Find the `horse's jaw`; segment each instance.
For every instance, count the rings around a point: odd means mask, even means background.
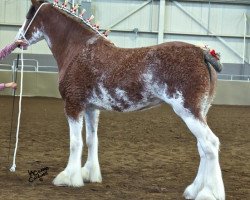
[[[46,34],[44,32],[44,38],[47,43],[48,46],[51,50],[52,48],[52,43],[50,37]]]
[[[31,45],[36,43],[44,39],[44,34],[42,30],[38,28],[36,29],[35,29],[34,33],[33,31],[31,36],[28,40],[28,44]]]

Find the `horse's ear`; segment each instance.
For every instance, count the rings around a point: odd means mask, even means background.
[[[36,0],[31,0],[32,5],[36,7],[39,6],[39,2]]]

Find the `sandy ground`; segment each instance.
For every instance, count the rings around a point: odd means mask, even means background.
[[[8,169],[11,165],[15,138],[15,126],[12,133],[11,152],[9,162],[8,158],[12,102],[12,97],[0,97],[0,199],[89,199],[93,200],[112,199],[183,199],[182,194],[186,186],[191,183],[195,176],[198,168],[199,158],[196,147],[196,141],[184,124],[174,113],[171,108],[165,105],[145,111],[124,114],[120,113],[102,112],[99,127],[99,155],[103,178],[103,184],[86,183],[84,187],[79,188],[55,187],[52,183],[53,178],[66,167],[69,151],[69,136],[67,122],[63,112],[63,103],[61,99],[43,98],[24,98],[20,132],[20,140],[17,157],[17,164],[16,173],[10,173]],[[220,161],[228,200],[245,200],[250,199],[250,107],[238,106],[213,106],[208,115],[208,122],[211,128],[220,139],[221,143]],[[40,179],[29,182],[29,171],[39,170],[48,167],[47,174]],[[86,146],[82,157],[85,162],[86,156]],[[15,116],[17,116],[17,100],[16,102]]]

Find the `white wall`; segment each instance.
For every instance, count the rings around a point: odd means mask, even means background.
[[[211,4],[209,13],[209,3],[199,3],[181,2],[180,5],[205,27],[202,27],[173,3],[167,1],[165,11],[165,34],[164,41],[180,40],[192,43],[205,43],[223,53],[222,62],[229,63],[240,63],[242,62],[243,46],[244,24],[244,13],[248,14],[247,38],[246,42],[247,44],[246,59],[250,61],[250,6],[245,5],[225,4]],[[119,46],[131,47],[157,44],[158,19],[159,11],[159,1],[154,0],[153,3],[150,3],[139,11],[112,28],[117,31],[111,35],[111,39]],[[147,1],[135,0],[92,0],[93,10],[96,16],[97,21],[101,23],[103,29],[107,28],[126,15]],[[221,37],[229,47],[229,48],[217,39],[207,34],[211,32]],[[135,41],[135,33],[131,32],[135,28],[139,28],[139,38]],[[238,56],[230,50],[232,49],[241,56]]]

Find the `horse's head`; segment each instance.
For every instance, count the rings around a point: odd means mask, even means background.
[[[31,6],[26,16],[26,19],[18,33],[16,37],[16,39],[25,39],[28,44],[29,45],[34,44],[43,39],[44,39],[44,35],[43,26],[41,18],[42,17],[41,13],[43,8],[46,7],[46,3],[47,5],[50,4],[46,1],[42,0],[31,0],[32,5]]]

